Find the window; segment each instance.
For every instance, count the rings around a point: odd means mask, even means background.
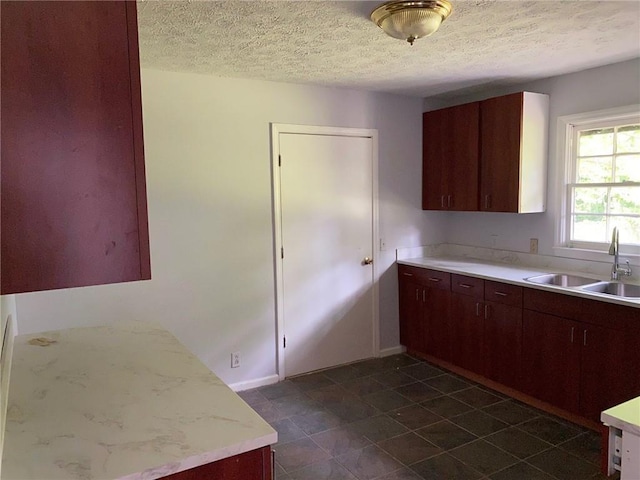
[[[640,253],[640,106],[632,107],[560,118],[559,134],[565,135],[565,174],[563,180],[558,244],[563,247],[586,250],[608,250],[613,228],[619,227],[621,251],[633,254]]]

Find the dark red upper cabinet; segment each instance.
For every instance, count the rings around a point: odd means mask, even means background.
[[[547,140],[549,99],[549,95],[527,92],[522,92],[488,99],[480,102],[480,210],[492,212],[532,213],[545,211],[546,189]]]
[[[466,104],[423,113],[423,187],[422,206],[423,210],[478,211],[479,151],[479,102]]]
[[[1,1],[1,163],[0,192],[1,294],[151,279],[147,215],[136,6],[134,1],[87,1],[51,2]]]
[[[479,211],[521,213],[545,212],[548,115],[549,95],[521,92],[423,113],[423,181],[422,210]]]

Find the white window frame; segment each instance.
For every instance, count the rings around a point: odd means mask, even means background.
[[[570,230],[570,219],[567,215],[570,191],[568,185],[573,182],[576,158],[573,146],[576,130],[591,126],[595,128],[626,123],[640,123],[640,103],[629,106],[558,117],[557,138],[557,187],[555,192],[557,196],[556,207],[556,234],[554,252],[560,256],[588,260],[608,262],[612,259],[608,254],[608,243],[574,242],[570,244],[569,234]],[[623,243],[625,238],[620,238],[620,254],[633,265],[640,266],[640,246]]]

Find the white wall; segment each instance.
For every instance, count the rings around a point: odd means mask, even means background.
[[[553,255],[556,214],[554,207],[557,200],[557,163],[563,160],[557,157],[557,120],[559,116],[574,114],[640,103],[640,60],[636,59],[630,61],[514,86],[507,89],[485,91],[481,94],[445,100],[426,98],[424,105],[426,111],[445,106],[454,105],[524,90],[550,95],[550,104],[547,212],[543,213],[522,215],[501,213],[449,213],[446,221],[447,241],[456,244],[498,248],[508,250],[529,252],[529,238],[539,238],[539,254]]]
[[[100,324],[125,319],[155,321],[169,329],[228,384],[275,375],[275,319],[269,122],[371,128],[379,130],[380,233],[388,250],[379,253],[376,260],[383,273],[380,287],[381,348],[398,346],[397,315],[397,288],[393,249],[439,242],[444,238],[442,223],[445,214],[421,212],[421,99],[357,91],[235,79],[223,79],[201,75],[142,70],[145,145],[152,269],[152,281],[22,294],[17,296],[21,333]],[[229,366],[231,351],[241,351],[242,367],[231,370]]]

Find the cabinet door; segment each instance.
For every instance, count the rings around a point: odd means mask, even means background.
[[[109,1],[38,2],[4,1],[0,3],[2,56],[1,61],[1,219],[2,231],[1,260],[2,294],[149,279],[150,274],[137,33],[135,2]]]
[[[478,211],[479,139],[479,102],[467,104],[423,113],[423,209],[428,210]]]
[[[427,302],[424,306],[424,314],[426,321],[426,335],[425,348],[426,353],[440,359],[449,361],[451,357],[450,313],[449,311],[450,293],[448,290],[436,288],[428,288],[426,298]]]
[[[484,333],[484,344],[485,374],[489,378],[510,387],[521,389],[522,328],[522,308],[486,301],[485,306]]]
[[[400,277],[400,343],[410,351],[424,352],[425,325],[422,316],[422,308],[424,291],[422,286],[412,280],[406,278]]]
[[[523,311],[523,352],[522,356],[523,388],[524,392],[546,402],[574,413],[578,413],[580,368],[581,338],[580,323],[558,317],[528,310]]]
[[[489,99],[481,101],[480,112],[481,151],[480,158],[480,210],[499,212],[518,212],[519,206],[520,164],[522,129],[523,101],[523,92]]]
[[[271,447],[263,447],[263,448],[250,451],[188,470],[163,477],[162,478],[166,480],[203,480],[207,479],[242,480],[272,480],[272,468]]]
[[[456,293],[451,293],[451,321],[452,343],[452,362],[461,367],[480,374],[484,374],[483,348],[484,324],[484,307],[482,301],[472,296],[463,295]]]
[[[635,337],[623,331],[616,330],[583,324],[580,341],[582,345],[580,385],[580,413],[591,420],[599,421],[601,411],[633,398],[638,394],[634,387],[633,375],[637,378],[640,374],[633,364],[631,348],[638,349],[640,345],[633,345]]]

